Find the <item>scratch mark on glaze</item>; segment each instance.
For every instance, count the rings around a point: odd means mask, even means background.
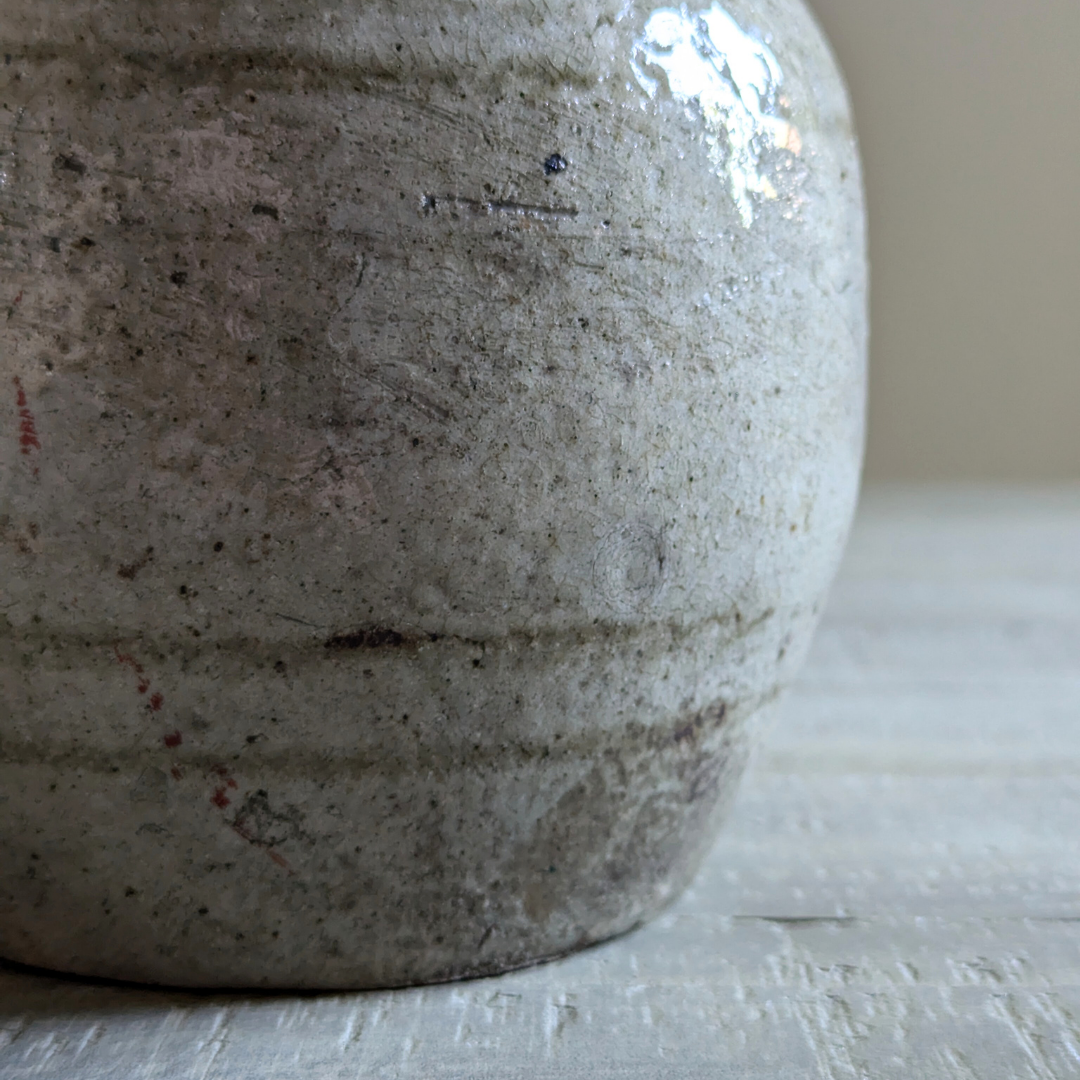
[[[286,614],[275,611],[274,616],[297,624],[310,627],[316,629],[322,629],[322,627],[299,618]]]
[[[232,823],[231,827],[236,834],[253,846],[262,848],[273,862],[291,875],[296,874],[288,860],[270,844],[256,836],[244,821],[242,811]]]
[[[420,210],[426,216],[433,215],[448,207],[456,210],[465,211],[478,216],[493,216],[502,215],[540,220],[574,220],[579,213],[577,207],[551,206],[519,203],[511,201],[495,200],[477,200],[454,195],[437,196],[433,194],[426,194],[421,197]]]

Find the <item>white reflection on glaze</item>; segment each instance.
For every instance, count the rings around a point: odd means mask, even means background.
[[[730,178],[732,194],[746,228],[755,218],[751,194],[774,200],[778,192],[763,171],[763,156],[769,148],[784,148],[798,155],[802,144],[797,129],[777,114],[783,73],[772,50],[743,31],[716,2],[706,11],[691,13],[687,7],[657,9],[650,15],[641,38],[637,40],[631,62],[636,78],[651,98],[656,96],[660,82],[645,72],[649,66],[663,70],[671,97],[683,104],[697,103],[706,126],[705,140],[709,156],[719,172]]]

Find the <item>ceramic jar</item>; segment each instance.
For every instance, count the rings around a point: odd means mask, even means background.
[[[681,7],[627,0],[142,0],[5,0],[0,26],[0,955],[66,971],[188,986],[372,987],[488,974],[564,953],[639,925],[679,895],[714,837],[760,719],[800,663],[838,560],[856,499],[864,410],[865,266],[860,172],[845,93],[820,32],[797,0],[734,0]]]

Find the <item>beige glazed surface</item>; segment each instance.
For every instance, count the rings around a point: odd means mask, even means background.
[[[137,3],[7,1],[0,14],[0,956],[64,970],[181,985],[361,988],[490,973],[579,947],[639,925],[679,893],[707,848],[744,763],[754,725],[801,661],[850,523],[861,457],[866,324],[862,189],[846,99],[823,39],[802,7],[788,0],[737,0],[694,9],[607,1],[322,0]]]

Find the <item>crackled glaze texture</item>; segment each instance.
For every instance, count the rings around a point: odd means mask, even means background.
[[[865,346],[865,270],[860,174],[844,91],[818,29],[794,0],[741,0],[680,8],[620,0],[315,0],[5,1],[0,16],[0,955],[67,971],[199,986],[352,987],[405,984],[499,971],[582,946],[640,924],[673,898],[694,872],[741,772],[754,726],[802,658],[849,526],[861,457]]]

